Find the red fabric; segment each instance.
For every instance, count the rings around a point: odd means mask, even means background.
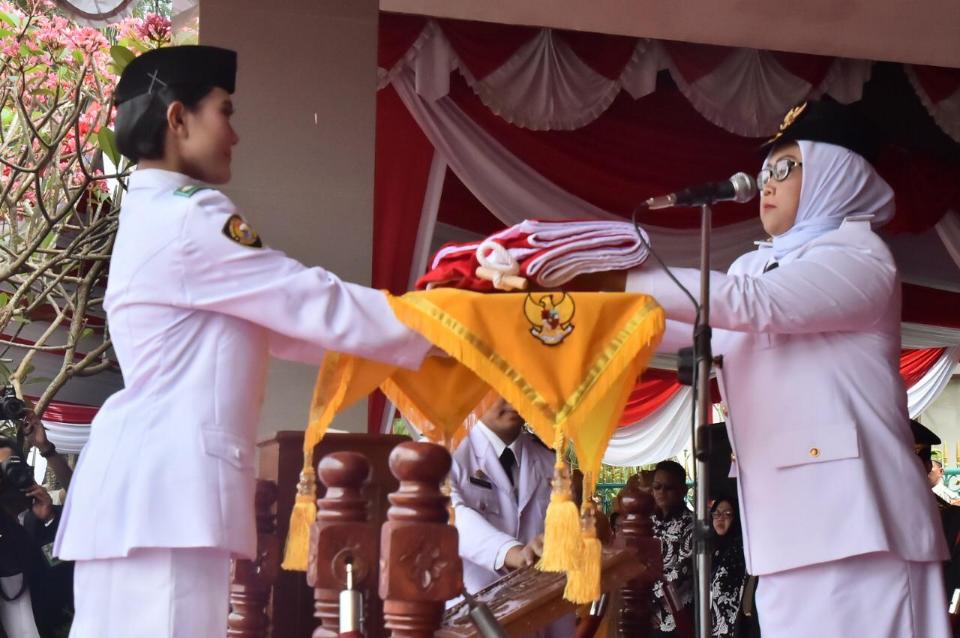
[[[380,13],[378,29],[378,66],[385,69],[389,69],[399,62],[416,40],[427,24],[427,19],[422,16],[417,16],[398,14]]]
[[[960,209],[960,166],[937,161],[919,152],[909,152],[902,148],[886,147],[875,161],[876,169],[888,182],[894,190],[897,211],[895,217],[883,228],[886,233],[921,233],[933,227],[949,209]]]
[[[907,322],[955,328],[960,328],[960,314],[957,310],[960,306],[960,293],[924,287],[911,284],[902,284],[902,321]]]
[[[49,404],[42,415],[43,419],[54,422],[77,424],[90,424],[100,408],[96,406],[91,406],[61,401],[56,401]],[[38,397],[26,397],[30,402],[35,402]]]
[[[593,70],[597,73],[611,80],[617,80],[636,49],[638,39],[631,37],[608,35],[577,31],[567,31],[555,30],[554,35],[568,44],[575,54]]]
[[[401,294],[407,290],[420,218],[434,150],[391,86],[377,93],[373,249],[372,285],[376,288],[385,288],[396,294]],[[385,402],[382,394],[375,392],[368,400],[368,432],[377,433],[381,424]]]
[[[946,348],[926,348],[928,349],[906,350],[902,351],[900,359],[900,373],[907,388],[911,387],[919,381],[931,368],[943,354]]]
[[[407,290],[421,212],[434,151],[432,146],[403,104],[392,86],[377,93],[373,249],[373,287],[389,289],[393,294],[401,294]]]
[[[775,59],[781,66],[792,74],[806,81],[814,87],[819,86],[836,58],[831,57],[807,54],[780,52],[772,52]]]
[[[504,224],[485,207],[462,182],[453,171],[448,169],[445,176],[438,212],[438,222],[458,227],[484,236],[488,236],[504,228]]]
[[[677,380],[676,371],[669,371],[649,369],[638,382],[631,393],[619,423],[620,427],[634,424],[646,417],[661,407],[675,395],[683,387]]]
[[[960,69],[918,65],[912,67],[923,90],[934,104],[956,93],[960,88]]]
[[[628,218],[636,205],[650,196],[667,193],[691,184],[716,179],[740,170],[756,173],[762,158],[758,150],[759,140],[737,136],[711,124],[701,117],[675,87],[664,87],[637,101],[622,92],[602,116],[587,126],[571,131],[533,131],[513,126],[491,112],[459,77],[452,77],[450,96],[466,114],[516,156],[563,189],[608,211]],[[640,222],[675,228],[698,227],[699,211],[693,209],[642,213]],[[756,204],[744,206],[725,203],[715,206],[713,223],[718,227],[757,216]],[[543,217],[543,211],[530,211],[533,217]]]
[[[537,28],[522,26],[454,20],[440,20],[438,24],[460,60],[477,80],[482,79],[505,63],[522,46],[530,41],[538,32]]]
[[[661,41],[680,74],[688,83],[692,83],[715,70],[734,50],[732,47],[671,41]]]

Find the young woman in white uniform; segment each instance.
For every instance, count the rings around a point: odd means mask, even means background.
[[[61,559],[76,561],[76,612],[72,638],[209,638],[226,635],[229,558],[254,556],[256,545],[253,505],[255,437],[269,356],[318,363],[325,349],[347,352],[409,368],[418,368],[430,345],[397,321],[381,292],[344,282],[322,268],[309,268],[265,246],[225,195],[200,184],[223,184],[229,180],[232,148],[239,140],[230,123],[237,54],[224,49],[196,46],[164,48],[141,55],[127,66],[117,87],[117,142],[122,153],[138,162],[123,202],[104,304],[126,387],[109,398],[94,421],[68,495],[55,550]]]

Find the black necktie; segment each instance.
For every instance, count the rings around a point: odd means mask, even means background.
[[[779,263],[775,261],[773,261],[765,266],[762,273],[766,273],[770,271],[779,267]]]
[[[499,457],[499,461],[505,472],[512,486],[514,485],[513,470],[517,463],[516,458],[512,450],[507,446]]]

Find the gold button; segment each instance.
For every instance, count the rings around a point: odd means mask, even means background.
[[[736,462],[736,455],[735,453],[731,453],[730,458],[731,462]]]
[[[816,447],[812,447],[809,452],[812,457],[818,457],[820,454],[820,449]]]

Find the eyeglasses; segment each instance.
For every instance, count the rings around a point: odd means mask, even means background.
[[[777,160],[771,168],[769,165],[760,171],[757,177],[757,181],[758,187],[762,189],[771,178],[779,182],[786,180],[789,176],[794,168],[803,166],[802,162],[798,162],[791,158],[784,157]]]
[[[717,520],[721,519],[732,520],[734,517],[734,513],[731,511],[726,511],[722,512],[718,511],[714,511],[712,514],[712,519]]]

